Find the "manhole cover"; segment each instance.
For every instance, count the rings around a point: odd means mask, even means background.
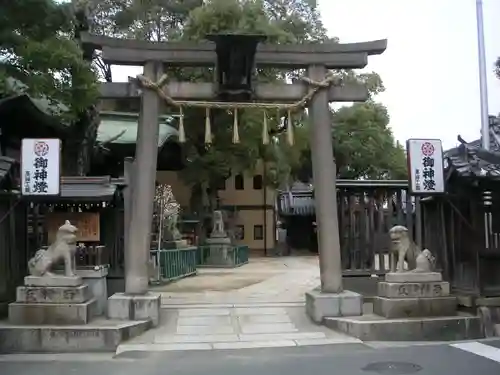
[[[411,374],[419,371],[423,368],[416,364],[404,362],[374,362],[376,363],[371,363],[361,369],[364,371],[368,371],[375,372],[380,374],[397,375]]]

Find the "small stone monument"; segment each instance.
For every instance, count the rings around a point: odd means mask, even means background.
[[[75,258],[77,233],[77,228],[68,221],[58,229],[55,241],[46,250],[42,249],[38,250],[33,258],[29,260],[28,265],[30,275],[25,277],[23,286],[17,287],[16,302],[9,304],[9,322],[13,324],[38,325],[47,324],[61,325],[86,324],[95,314],[96,302],[87,285],[83,284],[82,278],[75,274]],[[64,261],[64,275],[55,274],[51,272],[53,268],[59,261]]]
[[[222,211],[217,210],[213,212],[213,224],[212,231],[209,238],[206,239],[206,250],[208,250],[208,255],[205,260],[205,265],[220,266],[234,266],[233,246],[232,245],[231,240],[224,228],[224,223]]]
[[[389,232],[392,244],[391,257],[397,256],[397,263],[394,271],[394,262],[391,262],[391,272],[385,275],[385,281],[378,283],[378,296],[374,298],[374,314],[388,318],[429,317],[456,315],[456,298],[450,296],[450,287],[448,282],[443,281],[441,273],[435,271],[435,260],[430,251],[425,248],[422,252],[409,237],[407,228],[403,226],[394,226]],[[404,264],[405,260],[409,269],[405,271]]]

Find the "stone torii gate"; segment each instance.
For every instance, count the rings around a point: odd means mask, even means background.
[[[272,84],[256,83],[252,89],[253,96],[247,103],[261,102],[265,109],[266,103],[271,107],[273,102],[292,103],[300,101],[307,106],[312,120],[311,135],[313,174],[315,194],[321,280],[321,289],[309,292],[306,296],[308,314],[319,323],[324,316],[361,315],[361,296],[351,292],[343,291],[336,195],[336,167],[333,155],[329,103],[365,101],[368,97],[367,88],[357,83],[340,83],[331,81],[325,84],[329,69],[354,69],[366,67],[369,56],[383,53],[388,45],[386,40],[347,44],[326,43],[320,44],[258,45],[257,39],[252,50],[255,65],[259,67],[272,67],[286,69],[307,69],[307,78],[301,82],[290,84]],[[212,102],[220,98],[221,83],[162,82],[156,86],[139,87],[137,83],[159,82],[164,66],[188,67],[201,66],[221,68],[221,55],[217,38],[210,38],[217,43],[153,42],[118,39],[87,34],[82,34],[81,39],[83,44],[102,51],[103,60],[109,64],[144,66],[144,73],[141,82],[117,83],[102,83],[101,88],[101,98],[141,98],[141,104],[136,153],[132,208],[125,251],[126,285],[125,294],[110,297],[121,301],[121,306],[127,305],[123,300],[131,301],[148,300],[149,312],[129,311],[128,316],[138,320],[145,314],[156,314],[159,307],[159,298],[148,293],[148,272],[147,268],[157,162],[158,120],[161,98],[167,99],[167,104],[200,101]],[[219,108],[232,108],[232,102],[224,102]]]

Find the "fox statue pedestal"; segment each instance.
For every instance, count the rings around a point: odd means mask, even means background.
[[[387,318],[403,318],[426,317],[447,316],[456,315],[457,303],[456,297],[450,296],[450,287],[448,282],[442,281],[442,274],[435,272],[405,272],[401,273],[392,273],[386,274],[385,282],[378,282],[378,296],[373,299],[373,312],[378,315]]]
[[[9,322],[13,324],[28,325],[45,325],[49,324],[58,325],[66,325],[87,324],[96,315],[97,301],[93,298],[88,285],[83,284],[81,277],[76,276],[70,277],[54,275],[42,277],[30,276],[25,277],[24,285],[17,288],[16,302],[9,304]]]
[[[203,265],[211,267],[235,267],[235,248],[232,244],[232,240],[228,236],[224,228],[224,223],[223,216],[221,211],[214,211],[213,216],[213,228],[209,238],[206,239],[203,247],[201,256],[203,260]]]
[[[0,353],[34,353],[103,352],[115,352],[120,343],[140,334],[151,327],[151,322],[146,319],[139,321],[119,321],[107,319],[99,313],[98,304],[91,289],[83,280],[81,276],[76,275],[74,256],[76,248],[77,228],[68,221],[58,229],[55,242],[45,249],[40,249],[28,263],[30,275],[25,277],[23,286],[17,288],[16,301],[8,305],[8,320],[0,322]],[[64,260],[65,267],[64,274],[53,273],[53,267],[59,260]]]
[[[378,283],[378,296],[373,298],[373,314],[365,314],[359,317],[337,318],[325,318],[325,324],[329,327],[365,341],[445,341],[477,339],[483,337],[480,318],[474,315],[457,312],[457,299],[450,294],[450,286],[448,282],[443,281],[441,273],[435,271],[435,260],[431,253],[428,249],[421,250],[409,237],[407,228],[400,226],[395,226],[388,232],[393,243],[392,256],[397,255],[397,264],[394,271],[385,275],[385,280]],[[404,269],[405,261],[408,265],[409,271]]]

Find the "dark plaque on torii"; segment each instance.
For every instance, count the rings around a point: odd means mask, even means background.
[[[208,40],[212,41],[216,44],[218,96],[221,100],[228,101],[247,101],[253,98],[252,78],[255,66],[255,56],[258,43],[267,39],[262,35],[221,34],[220,34],[207,35]]]

